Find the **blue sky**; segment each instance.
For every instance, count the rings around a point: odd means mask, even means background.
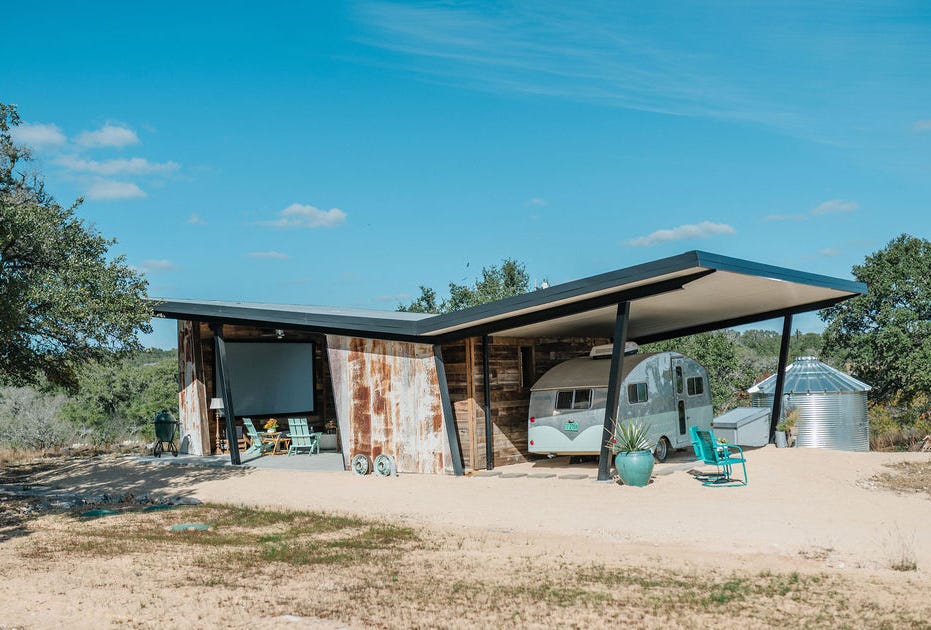
[[[0,52],[0,101],[17,104],[24,122],[17,138],[31,146],[51,192],[63,203],[85,196],[79,215],[119,242],[113,249],[148,275],[152,296],[330,305],[391,309],[417,295],[420,283],[443,290],[448,281],[469,282],[485,266],[512,257],[524,262],[534,280],[552,284],[696,249],[848,278],[852,266],[902,232],[931,238],[931,4],[923,2],[722,2],[590,3],[543,2],[177,3],[36,3],[6,5]],[[167,348],[175,344],[174,322],[162,322],[145,342]],[[820,328],[816,316],[796,319],[803,331]]]

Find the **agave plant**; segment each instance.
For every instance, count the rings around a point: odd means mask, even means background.
[[[630,423],[618,425],[615,438],[609,446],[613,453],[625,452],[646,451],[651,450],[651,445],[647,437],[651,425],[645,425],[641,422],[628,422]]]

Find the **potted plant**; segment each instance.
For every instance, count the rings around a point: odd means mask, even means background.
[[[792,409],[787,411],[782,421],[779,422],[776,427],[776,446],[780,448],[788,447],[789,443],[789,436],[799,417],[799,409]]]
[[[616,436],[608,446],[615,455],[615,466],[622,481],[625,485],[636,486],[646,486],[649,482],[654,464],[654,458],[648,438],[649,425],[645,425],[640,422],[631,422],[619,426],[616,432]]]
[[[267,433],[274,433],[277,431],[278,425],[276,418],[269,418],[264,425],[264,427]]]

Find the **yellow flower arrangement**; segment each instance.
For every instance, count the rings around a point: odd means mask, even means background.
[[[267,431],[271,431],[273,432],[277,430],[278,424],[277,420],[274,418],[270,418],[265,422],[264,427]]]

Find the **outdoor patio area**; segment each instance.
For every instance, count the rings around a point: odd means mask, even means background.
[[[256,468],[286,470],[331,472],[344,470],[343,459],[341,454],[337,452],[324,452],[311,455],[304,454],[291,456],[283,455],[268,455],[248,458],[243,454],[242,466],[248,468]],[[176,457],[169,455],[163,455],[157,458],[150,455],[138,457],[138,461],[142,462],[159,464],[228,467],[232,466],[229,455],[194,456],[181,454]]]

